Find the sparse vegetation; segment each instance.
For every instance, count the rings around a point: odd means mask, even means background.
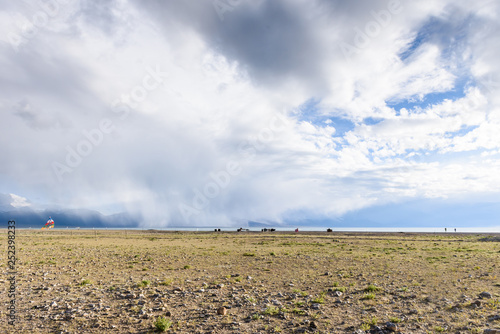
[[[172,322],[168,319],[162,316],[161,316],[157,318],[154,323],[154,326],[157,331],[164,332],[172,326]]]
[[[371,300],[375,298],[377,296],[373,293],[365,293],[362,297],[361,299],[364,300]]]
[[[85,279],[81,281],[79,285],[82,286],[88,285],[92,283],[91,280],[87,279]]]
[[[378,287],[372,284],[368,285],[364,290],[364,291],[369,292],[377,292],[381,290],[380,287]]]
[[[458,332],[481,333],[488,322],[493,329],[499,321],[487,319],[500,311],[500,296],[497,260],[500,249],[500,242],[480,242],[480,235],[361,234],[337,234],[338,242],[330,242],[326,233],[225,234],[180,232],[114,231],[100,232],[97,241],[91,231],[68,232],[52,230],[51,239],[34,231],[22,231],[20,238],[23,247],[19,261],[19,305],[29,305],[21,310],[17,332],[21,333],[44,327],[43,332],[59,332],[63,322],[68,332],[107,332],[112,326],[126,333],[161,331],[156,325],[158,319],[166,323],[165,330],[182,334],[213,331],[247,333],[274,332],[291,333],[313,321],[320,332],[352,332],[357,329],[368,330],[376,323],[382,328],[387,321],[395,323],[406,333],[423,333]],[[491,293],[492,298],[478,298],[483,290]],[[0,302],[7,303],[6,293],[1,293]],[[0,332],[9,332],[4,324],[0,322]],[[58,320],[50,318],[53,314],[62,316]],[[218,314],[220,306],[226,306],[226,310]],[[97,317],[101,327],[95,328]],[[81,311],[65,312],[66,308]]]
[[[141,282],[136,285],[140,288],[143,288],[148,286],[150,285],[150,281],[148,280],[142,280]]]
[[[173,279],[168,278],[166,279],[165,279],[159,284],[165,286],[169,286],[173,283]]]
[[[401,322],[401,319],[397,317],[389,317],[389,321],[393,323],[397,323],[396,324]]]
[[[278,308],[274,306],[268,306],[263,312],[264,315],[272,315],[270,316],[276,315],[280,312],[279,308]]]

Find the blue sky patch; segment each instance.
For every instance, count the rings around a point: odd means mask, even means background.
[[[463,78],[456,81],[454,89],[444,92],[436,92],[430,93],[426,95],[421,99],[408,99],[401,101],[386,101],[388,107],[393,108],[396,112],[398,116],[402,107],[410,111],[417,108],[425,109],[433,105],[436,105],[441,103],[445,100],[455,101],[466,96],[466,89],[470,86],[471,78]]]
[[[321,113],[318,107],[320,101],[315,99],[309,99],[299,107],[300,113],[298,117],[298,121],[305,121],[310,123],[316,126],[322,127],[329,126],[334,127],[336,130],[334,137],[342,137],[346,133],[354,129],[355,125],[352,121],[342,117],[326,115]]]

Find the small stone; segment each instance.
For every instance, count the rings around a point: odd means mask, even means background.
[[[391,332],[396,332],[397,330],[397,326],[396,324],[391,322],[387,322],[385,325],[386,329]]]
[[[491,293],[484,291],[486,292],[483,292],[479,294],[479,298],[491,299],[492,297]]]
[[[312,328],[316,329],[317,328],[317,324],[313,321],[311,321],[309,325],[310,328]]]
[[[481,301],[477,300],[473,302],[472,301],[471,306],[476,307],[480,307],[481,305]]]
[[[500,320],[500,315],[493,315],[488,317],[488,321],[491,321]]]
[[[217,284],[216,288],[217,287],[219,289],[223,288],[225,285],[221,283],[222,284]]]
[[[320,304],[316,303],[312,304],[311,308],[314,310],[319,310],[320,308]]]
[[[486,329],[482,332],[485,334],[500,334],[500,329]]]
[[[57,307],[57,304],[54,300],[50,305],[50,307]]]
[[[227,309],[225,307],[221,307],[217,309],[217,314],[220,315],[226,315],[227,313]]]

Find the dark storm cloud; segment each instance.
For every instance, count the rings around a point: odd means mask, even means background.
[[[235,7],[222,13],[223,21],[219,16],[213,2],[205,1],[195,6],[191,3],[178,1],[164,2],[155,1],[148,3],[143,7],[147,7],[149,12],[164,28],[167,35],[171,33],[173,29],[195,29],[204,39],[209,47],[223,54],[229,59],[237,62],[258,82],[274,85],[285,79],[297,79],[306,80],[309,84],[319,87],[318,78],[321,82],[321,72],[328,50],[322,46],[314,29],[314,19],[305,17],[302,12],[301,7],[291,2],[279,1],[261,1],[257,3],[242,1]]]

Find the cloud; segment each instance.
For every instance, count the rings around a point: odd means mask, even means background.
[[[212,1],[150,1],[146,3],[126,1],[89,2],[84,0],[53,8],[52,15],[39,5],[17,4],[2,7],[0,29],[7,37],[0,42],[0,79],[1,145],[0,192],[18,194],[34,205],[96,209],[106,213],[127,211],[143,218],[143,226],[187,225],[233,225],[247,220],[286,221],[296,217],[336,217],[374,205],[425,198],[458,198],[470,192],[497,196],[499,181],[495,176],[498,168],[499,74],[498,4],[488,1],[477,3],[442,1],[425,5],[392,1],[249,1],[231,2],[222,14]],[[42,11],[49,18],[30,36],[22,25]],[[13,45],[12,33],[22,37],[22,43]],[[347,54],[343,46],[352,46]]]
[[[10,194],[11,200],[12,200],[10,204],[10,205],[15,208],[26,207],[32,206],[31,205],[27,199],[23,197],[14,194]]]

